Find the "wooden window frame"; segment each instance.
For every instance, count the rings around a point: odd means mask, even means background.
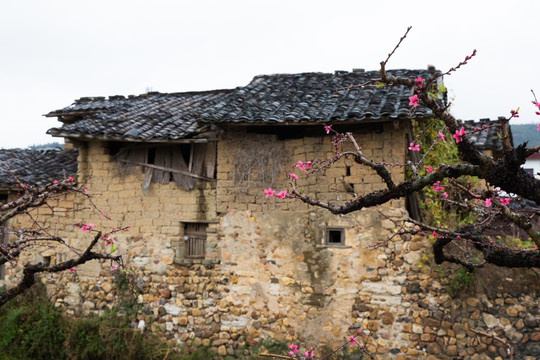
[[[204,222],[199,223],[197,222],[189,222],[184,224],[184,258],[189,259],[204,259],[206,254],[206,248],[208,223]]]

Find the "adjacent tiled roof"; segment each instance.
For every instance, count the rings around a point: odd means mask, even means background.
[[[268,124],[291,123],[335,122],[406,118],[420,118],[433,116],[431,110],[419,105],[412,114],[409,104],[413,89],[405,86],[377,87],[360,87],[338,90],[365,83],[370,80],[380,78],[379,71],[360,71],[332,73],[312,73],[265,75],[255,77],[247,86],[238,89],[228,97],[202,114],[203,121],[223,123],[264,123]],[[433,73],[427,70],[388,70],[389,75],[409,78],[432,77]]]
[[[469,120],[462,122],[469,135],[469,137],[473,144],[480,150],[502,150],[502,142],[499,136],[500,132],[500,120],[491,120],[486,118],[478,121]],[[512,140],[511,133],[511,129],[510,132],[510,137]]]
[[[0,189],[8,189],[13,188],[16,184],[15,176],[20,182],[34,185],[41,186],[55,179],[62,179],[66,176],[73,175],[77,172],[77,157],[78,151],[74,149],[65,151],[56,149],[46,150],[14,149],[0,150]]]
[[[196,121],[201,110],[213,105],[233,90],[215,90],[213,91],[177,93],[166,94],[154,92],[138,96],[119,96],[87,98],[81,98],[69,107],[47,113],[47,117],[57,116],[65,124],[60,128],[52,128],[47,132],[53,136],[110,139],[121,139],[139,141],[169,141],[183,138],[200,130],[200,128]]]

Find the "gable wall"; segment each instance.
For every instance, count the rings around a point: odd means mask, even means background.
[[[82,248],[95,234],[81,232],[75,222],[93,223],[96,229],[109,230],[113,227],[130,226],[129,231],[113,235],[116,247],[142,290],[137,300],[149,305],[157,319],[154,326],[160,326],[179,343],[214,344],[213,337],[225,332],[236,338],[221,343],[255,341],[275,337],[279,340],[315,339],[328,341],[328,331],[337,339],[343,337],[352,321],[350,311],[359,290],[360,280],[374,270],[367,264],[377,264],[384,251],[366,251],[366,247],[390,234],[393,224],[375,210],[367,209],[350,216],[336,217],[324,210],[311,208],[294,200],[266,199],[261,191],[269,185],[255,182],[240,189],[234,175],[235,159],[246,147],[277,143],[283,150],[284,167],[277,173],[275,189],[287,189],[287,181],[283,175],[290,170],[289,163],[333,156],[333,149],[328,136],[310,137],[280,141],[270,135],[250,135],[243,129],[226,129],[218,144],[217,183],[207,182],[190,191],[179,190],[175,183],[164,185],[152,183],[147,194],[142,191],[144,172],[136,166],[129,175],[121,175],[105,142],[92,141],[79,146],[79,184],[88,179],[88,191],[95,194],[94,205],[113,220],[102,218],[89,202],[81,198],[71,199],[79,211],[54,220],[70,245]],[[59,274],[43,276],[53,300],[72,314],[94,311],[113,306],[117,301],[111,264],[91,262],[78,268],[76,274]],[[368,171],[360,171],[354,165],[346,177],[346,165],[352,165],[348,160],[327,170],[325,176],[303,179],[307,190],[323,200],[343,199],[353,196],[343,191],[341,178],[368,191],[380,188],[378,178]],[[385,124],[384,133],[357,134],[366,156],[403,163],[405,145],[404,132]],[[183,229],[180,220],[208,221],[207,254],[204,259],[184,260],[183,255]],[[344,226],[346,235],[346,247],[333,249],[322,246],[325,226]],[[386,216],[403,217],[403,201],[397,201],[383,209]],[[308,332],[300,331],[308,322]],[[52,262],[65,259],[61,255]]]

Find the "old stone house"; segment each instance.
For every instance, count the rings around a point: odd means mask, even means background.
[[[469,313],[479,312],[475,319],[479,327],[486,324],[481,301],[472,298],[461,315],[461,303],[451,304],[440,283],[432,278],[423,257],[425,238],[393,238],[385,248],[369,250],[370,244],[387,239],[395,226],[391,219],[402,219],[414,205],[398,199],[382,207],[340,216],[295,201],[264,197],[263,188],[287,189],[287,172],[299,171],[291,166],[299,161],[333,157],[333,146],[322,125],[331,123],[336,130],[353,132],[367,157],[393,163],[404,163],[408,156],[407,146],[412,138],[412,122],[431,118],[430,110],[419,107],[412,113],[409,104],[410,89],[402,86],[387,88],[361,88],[349,87],[378,76],[378,72],[347,72],[257,76],[248,85],[237,89],[169,94],[150,93],[139,96],[79,99],[69,107],[48,113],[63,124],[48,133],[66,139],[66,146],[78,149],[78,180],[90,178],[87,188],[96,193],[95,204],[114,220],[110,223],[76,202],[73,206],[83,209],[74,217],[64,216],[59,232],[75,244],[88,241],[90,235],[74,230],[73,222],[92,221],[98,229],[129,224],[130,232],[116,236],[115,245],[135,274],[139,300],[152,312],[139,317],[179,346],[210,346],[222,356],[268,341],[334,345],[359,328],[369,335],[368,348],[384,358],[425,357],[429,354],[454,356],[466,351],[489,351],[470,342]],[[76,275],[44,277],[53,301],[70,312],[99,312],[116,304],[116,293],[111,265],[94,262],[81,266]],[[376,175],[345,160],[316,177],[300,177],[300,184],[319,199],[339,201],[383,187]],[[397,75],[414,78],[430,76],[429,70],[394,70]],[[391,169],[398,180],[406,176],[400,166]],[[530,328],[538,330],[538,323],[529,322]],[[490,323],[504,322],[488,317]]]

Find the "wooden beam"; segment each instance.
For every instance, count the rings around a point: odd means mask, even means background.
[[[188,176],[207,181],[215,181],[215,179],[210,178],[203,176],[196,175],[192,173],[189,172],[176,169],[159,166],[153,164],[149,164],[137,162],[134,162],[122,159],[117,159],[117,161],[118,161],[139,166],[161,170],[163,171],[167,171],[184,175]]]

